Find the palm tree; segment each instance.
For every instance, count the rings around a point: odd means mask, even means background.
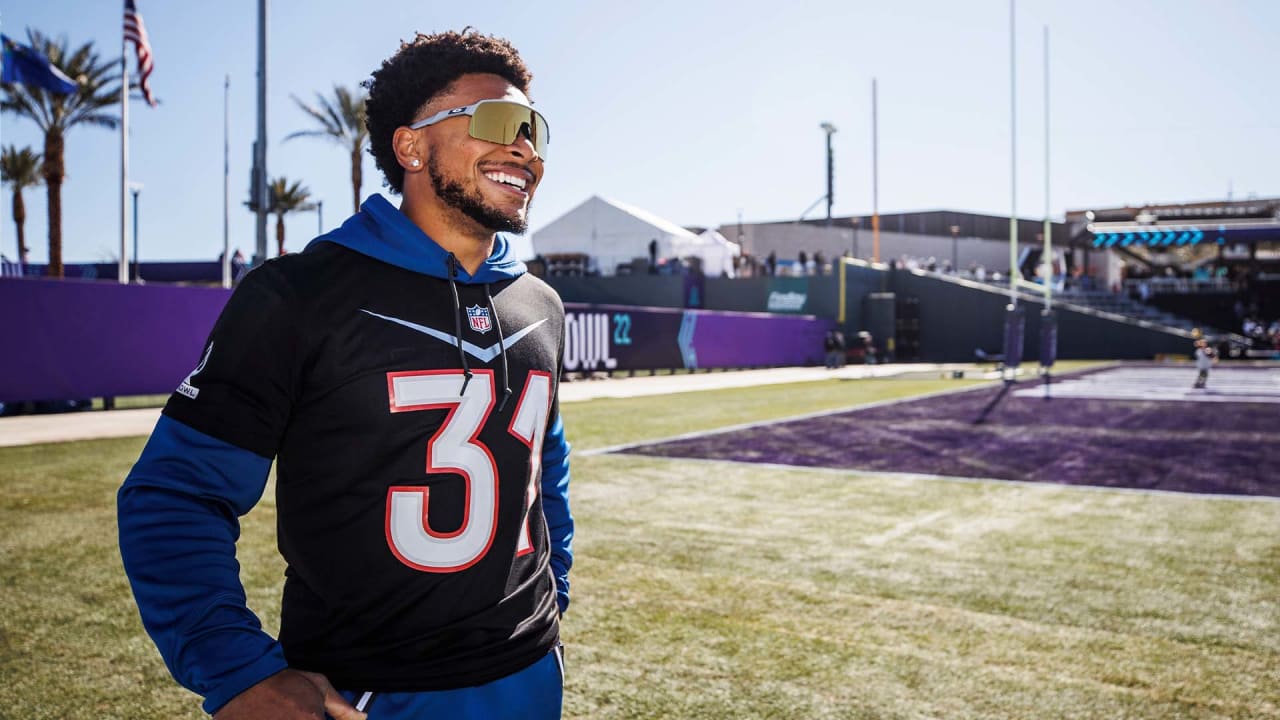
[[[71,51],[65,38],[54,40],[37,31],[28,30],[28,39],[31,46],[50,60],[52,64],[78,83],[78,89],[73,93],[61,95],[18,83],[4,83],[5,98],[0,103],[0,109],[31,119],[44,134],[43,176],[47,189],[49,260],[48,273],[49,277],[63,277],[61,212],[61,189],[65,174],[65,135],[73,126],[86,125],[115,129],[119,122],[118,117],[101,111],[119,102],[120,94],[119,58],[103,62],[90,41]]]
[[[366,96],[362,91],[353,92],[345,87],[335,85],[332,98],[316,93],[317,105],[309,105],[296,96],[291,96],[297,105],[318,123],[319,129],[298,131],[290,134],[284,139],[289,140],[299,137],[312,137],[326,139],[343,147],[350,152],[353,212],[359,211],[362,182],[362,164],[363,154],[368,138],[365,110]]]
[[[17,256],[21,265],[27,265],[29,248],[25,245],[24,228],[26,216],[22,192],[24,188],[38,186],[42,181],[42,157],[28,146],[19,150],[11,144],[0,153],[0,180],[10,185],[13,190],[12,212],[16,230],[18,252]]]
[[[301,181],[294,181],[291,185],[285,177],[281,177],[269,182],[269,201],[268,212],[275,214],[277,219],[276,230],[278,250],[278,255],[284,255],[285,228],[284,221],[285,215],[291,212],[315,210],[315,205],[309,202],[310,198],[309,190],[301,185]]]

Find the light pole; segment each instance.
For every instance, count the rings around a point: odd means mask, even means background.
[[[959,225],[951,225],[950,229],[952,237],[952,266],[953,272],[959,273],[958,254],[958,235],[961,229]]]
[[[269,184],[267,168],[267,95],[268,81],[267,68],[268,34],[267,29],[269,0],[258,0],[258,18],[257,117],[257,130],[254,154],[253,172],[256,180],[251,186],[256,195],[255,224],[255,254],[252,263],[255,268],[264,262],[267,256],[267,225],[269,210]]]
[[[221,284],[223,288],[231,288],[231,261],[229,243],[229,101],[229,74],[227,74],[224,83],[224,170],[223,237],[223,248],[221,262]]]
[[[858,258],[858,238],[859,228],[861,220],[859,216],[854,216],[851,220],[853,228],[853,257]]]
[[[138,245],[139,230],[138,229],[138,206],[139,196],[142,189],[143,185],[139,183],[131,183],[128,185],[132,195],[133,239],[133,278],[135,283],[140,283],[141,281],[139,266]]]
[[[317,236],[321,235],[324,231],[323,216],[323,200],[317,200],[316,204],[318,216],[318,227]]]
[[[827,226],[830,226],[832,221],[833,185],[834,159],[832,145],[832,136],[837,130],[835,126],[829,122],[824,122],[819,127],[825,132],[826,138],[826,163],[827,183],[826,204],[827,208],[826,219]]]

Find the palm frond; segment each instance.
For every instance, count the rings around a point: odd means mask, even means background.
[[[322,103],[321,107],[309,104],[294,94],[290,96],[300,108],[314,119],[318,123],[328,131],[339,129],[330,123],[330,119],[327,113],[323,107],[323,98],[318,97]]]
[[[47,132],[53,121],[47,107],[28,92],[25,86],[10,84],[5,84],[6,98],[0,105],[0,109],[33,120],[42,132]]]
[[[347,129],[339,112],[336,108],[334,103],[330,99],[317,94],[317,99],[319,100],[328,119],[327,124],[336,130],[336,135],[345,135]]]
[[[63,133],[78,124],[110,128],[116,127],[118,121],[112,116],[104,114],[101,110],[116,103],[119,97],[118,59],[104,62],[96,51],[91,41],[70,50],[66,37],[51,38],[36,30],[28,29],[27,35],[32,47],[49,58],[50,62],[78,83],[75,93],[60,95],[46,92],[38,88],[5,86],[7,98],[3,105],[4,109],[34,121],[46,135],[55,130]]]
[[[15,191],[20,191],[24,188],[39,185],[42,181],[41,175],[43,163],[42,155],[29,147],[24,147],[20,149],[13,145],[8,145],[0,153],[0,180],[11,185]]]
[[[297,106],[307,114],[320,126],[321,130],[301,131],[292,133],[286,138],[303,137],[326,138],[345,146],[353,144],[362,145],[367,134],[364,119],[364,96],[362,92],[358,97],[348,89],[335,84],[332,97],[316,93],[316,104],[307,103],[296,96],[291,96]]]
[[[292,132],[284,138],[287,141],[295,138],[306,137],[310,137],[326,139],[332,139],[332,134],[322,130],[305,130]]]
[[[120,124],[120,118],[114,115],[98,113],[81,115],[77,120],[76,124],[81,124],[88,125],[110,130],[114,130],[118,128]]]
[[[286,177],[279,177],[269,182],[269,212],[280,215],[286,214],[290,212],[312,210],[315,206],[309,202],[311,197],[309,189],[303,186],[301,181],[295,181],[290,184]]]

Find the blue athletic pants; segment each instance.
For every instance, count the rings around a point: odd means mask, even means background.
[[[444,691],[405,693],[369,693],[343,690],[341,694],[359,709],[367,712],[370,720],[560,720],[563,694],[563,649],[559,647],[534,664],[518,672],[483,685]]]

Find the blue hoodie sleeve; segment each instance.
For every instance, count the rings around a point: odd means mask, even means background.
[[[287,667],[280,644],[263,631],[259,619],[248,609],[234,550],[239,534],[238,516],[244,515],[258,502],[265,488],[271,460],[205,434],[164,415],[118,494],[119,543],[122,557],[145,628],[157,646],[171,674],[180,684],[205,697],[204,709],[211,714],[242,691]]]
[[[570,445],[565,439],[563,422],[557,410],[545,438],[542,451],[542,468],[541,491],[544,515],[548,526],[551,555],[550,563],[555,578],[558,604],[562,615],[569,607],[569,572],[573,562],[572,542],[574,534],[574,520],[569,506],[570,458]]]

